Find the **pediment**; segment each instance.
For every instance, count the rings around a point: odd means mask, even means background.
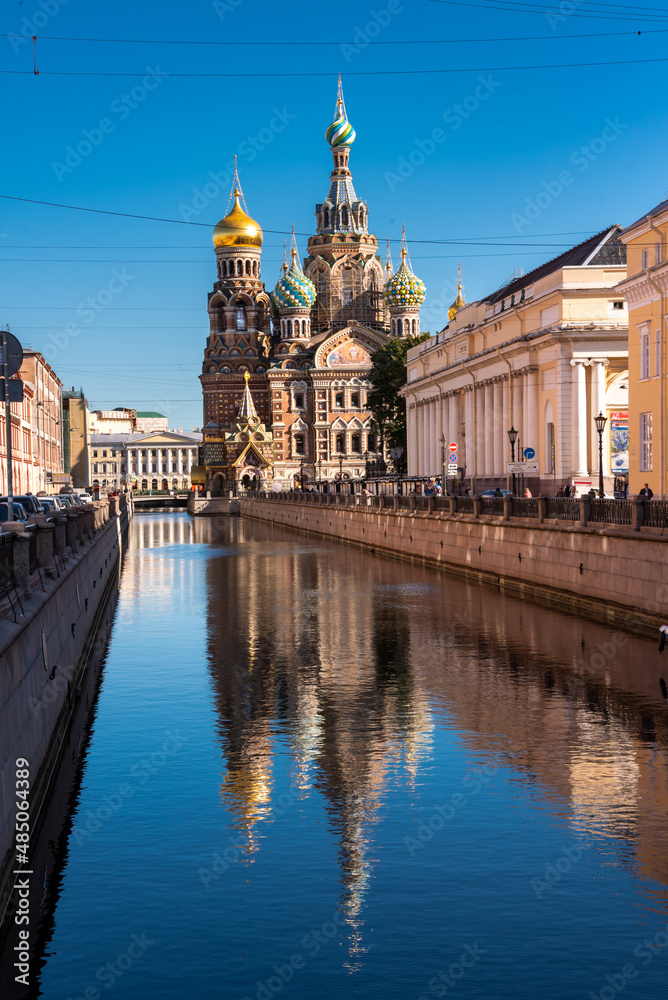
[[[330,336],[321,344],[316,353],[314,365],[318,368],[327,368],[335,370],[354,369],[369,370],[373,353],[385,343],[387,339],[381,335],[360,326],[345,328]]]
[[[166,431],[157,431],[129,439],[127,443],[128,447],[162,445],[174,445],[192,446],[197,444],[197,440],[193,440],[193,438],[176,432]],[[211,422],[208,426],[217,426]]]

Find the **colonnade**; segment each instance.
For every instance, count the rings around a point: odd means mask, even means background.
[[[193,463],[193,446],[177,447],[146,447],[138,448],[128,447],[127,452],[127,464],[128,472],[140,475],[190,475]],[[167,465],[167,472],[163,471],[163,465]],[[185,461],[182,452],[186,452]],[[172,468],[176,463],[176,471]],[[154,450],[156,455],[151,455]],[[152,469],[155,463],[156,469]]]
[[[552,475],[553,469],[548,438],[552,432],[555,449],[555,475],[567,477],[587,476],[598,469],[598,435],[594,419],[599,412],[606,413],[606,369],[609,364],[608,358],[557,359],[548,388],[553,390],[540,411],[541,374],[536,364],[485,379],[467,369],[470,382],[449,392],[434,382],[432,394],[416,398],[408,394],[408,443],[409,475],[433,476],[441,474],[443,442],[447,464],[450,444],[457,445],[457,465],[466,469],[466,477],[505,478],[507,463],[513,457],[507,431],[513,426],[518,433],[514,460],[520,460],[525,449],[533,449],[540,464],[540,475]],[[604,475],[610,475],[609,448],[604,446]],[[587,378],[587,367],[591,368],[591,377]]]

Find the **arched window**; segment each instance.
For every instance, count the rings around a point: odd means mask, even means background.
[[[397,323],[396,328],[397,336],[401,338],[402,332],[402,320],[397,318],[396,325]]]
[[[289,339],[292,335],[292,321],[288,319],[287,324],[287,335]]]
[[[348,208],[344,205],[341,210],[341,222],[343,226],[348,226],[349,219]]]
[[[236,306],[236,330],[246,330],[246,315],[245,308],[241,305]]]
[[[342,409],[344,406],[344,394],[341,392],[336,393],[335,400],[335,406]]]
[[[353,304],[353,273],[352,268],[344,268],[342,275],[342,306],[349,306]]]
[[[323,222],[323,227],[328,229],[329,225],[329,212],[327,208],[326,207],[323,211],[323,216],[322,214]]]
[[[237,275],[239,276],[243,275],[243,263],[241,260],[237,261]]]
[[[315,276],[315,282],[318,300],[323,308],[327,308],[327,278],[324,270],[318,270]]]
[[[367,436],[367,447],[368,451],[372,452],[376,452],[376,443],[375,434],[369,433]]]
[[[351,447],[353,452],[361,453],[360,442],[360,434],[352,434],[352,443]]]
[[[245,271],[247,276],[251,276],[251,264],[250,260],[246,260],[245,265]]]
[[[252,263],[252,274],[253,276],[257,276],[257,261],[254,260]]]
[[[412,331],[413,335],[416,335],[417,329],[417,322],[414,318],[412,321]]]
[[[337,453],[345,453],[345,434],[336,434],[336,449]]]

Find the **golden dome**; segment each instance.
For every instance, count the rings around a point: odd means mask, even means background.
[[[213,240],[214,247],[239,247],[244,246],[261,247],[263,242],[263,236],[261,228],[257,222],[247,215],[240,205],[239,197],[240,193],[239,188],[234,189],[234,204],[229,214],[214,227]]]
[[[461,263],[459,263],[458,274],[458,283],[457,287],[458,291],[456,298],[448,310],[448,320],[452,321],[460,310],[466,303],[462,293],[461,270]]]

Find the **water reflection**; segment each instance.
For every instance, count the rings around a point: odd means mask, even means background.
[[[262,848],[262,824],[287,803],[318,793],[325,797],[330,825],[338,841],[342,888],[340,905],[351,931],[351,957],[361,955],[364,901],[374,866],[374,835],[389,789],[420,804],[419,784],[434,763],[432,749],[435,720],[457,731],[472,761],[502,761],[575,832],[629,842],[642,878],[665,885],[668,880],[668,841],[664,821],[666,803],[666,708],[660,696],[659,666],[654,645],[618,631],[424,570],[365,555],[352,548],[330,546],[263,524],[224,519],[194,523],[193,538],[221,548],[221,557],[207,563],[207,628],[209,663],[219,717],[224,766],[220,795],[245,838],[247,862]],[[281,801],[274,798],[276,756],[288,752],[291,762],[290,789]],[[650,888],[647,897],[665,907],[666,889]]]

